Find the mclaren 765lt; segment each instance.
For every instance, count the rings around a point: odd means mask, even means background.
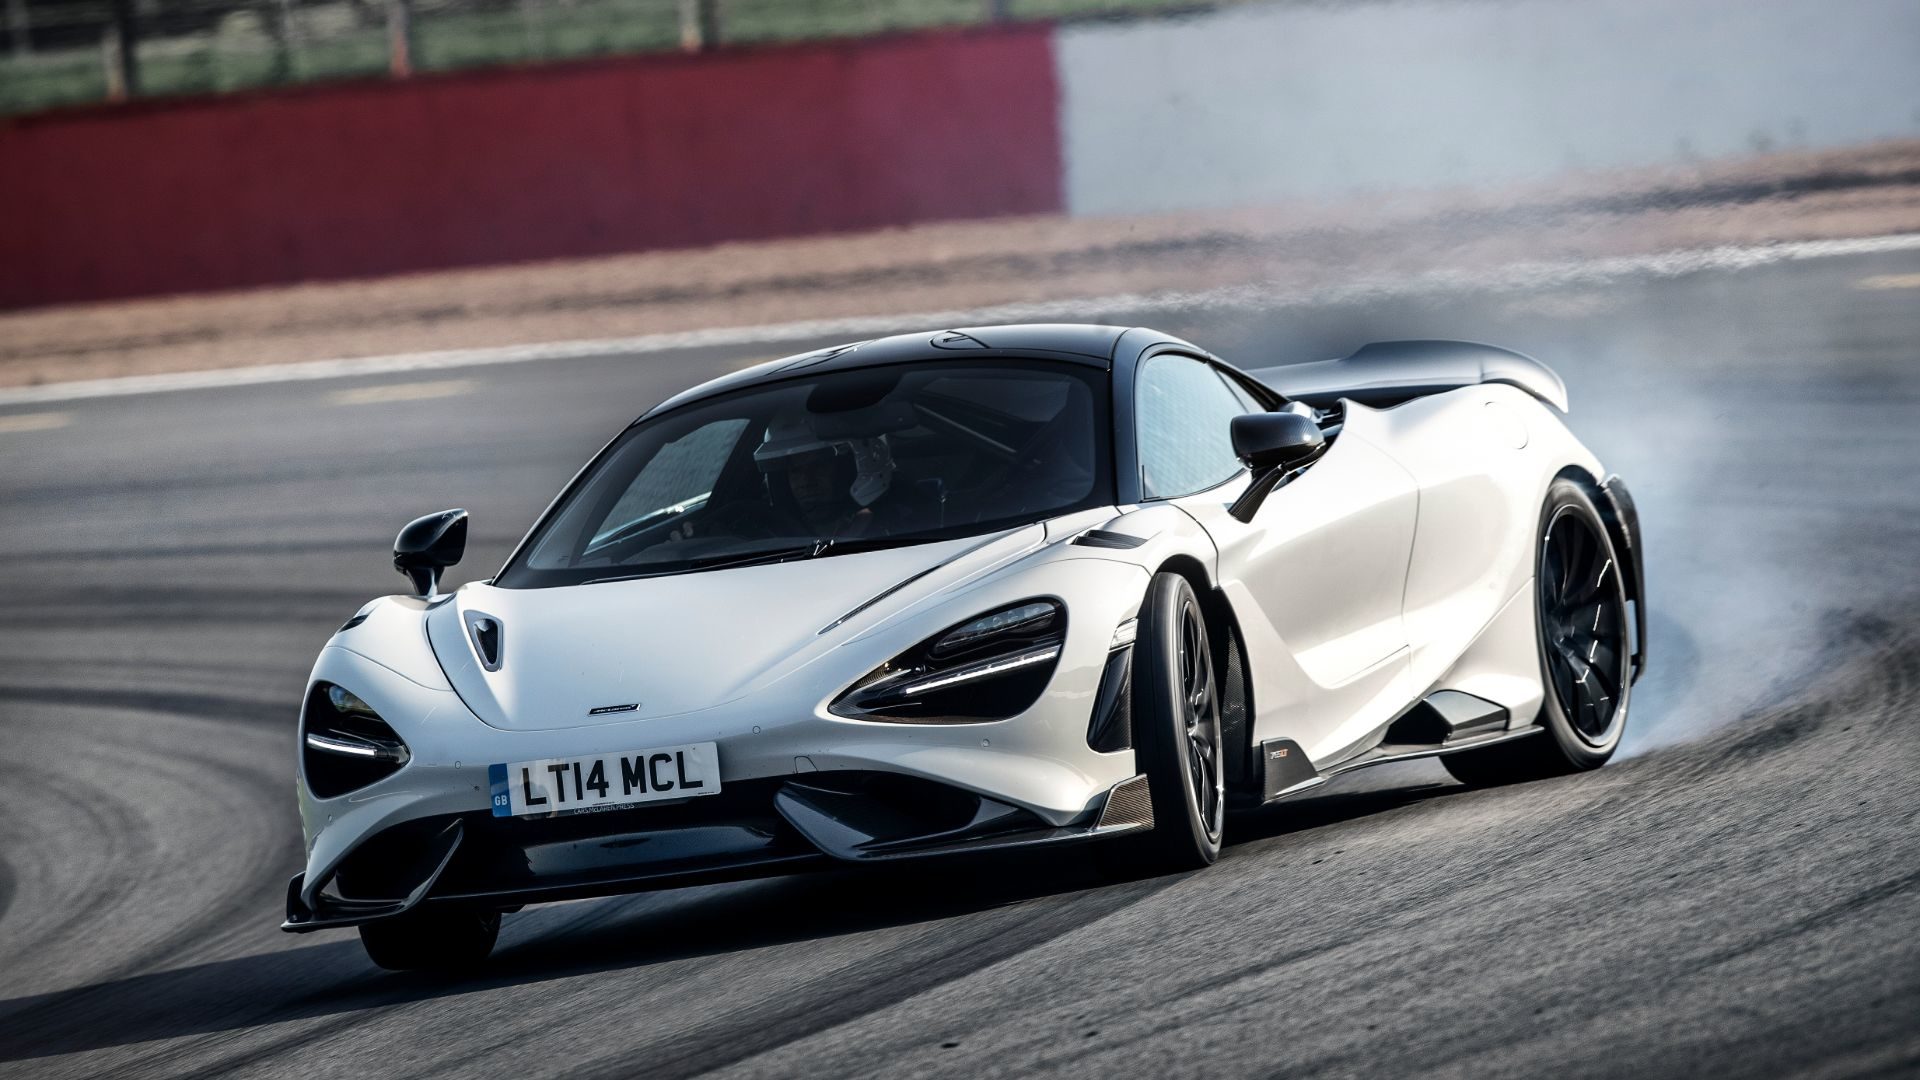
[[[621,432],[567,485],[492,579],[438,591],[466,544],[465,511],[427,515],[402,529],[393,555],[412,592],[369,602],[320,651],[300,715],[298,788],[307,864],[287,889],[287,931],[356,926],[373,961],[388,968],[457,967],[488,955],[503,915],[531,903],[862,863],[1088,842],[1104,863],[1139,872],[1200,868],[1218,857],[1228,808],[1269,804],[1366,765],[1436,754],[1466,784],[1490,784],[1596,768],[1615,751],[1645,658],[1639,523],[1628,491],[1565,427],[1565,385],[1541,362],[1493,346],[1441,341],[1379,342],[1340,360],[1243,371],[1186,342],[1146,328],[1036,324],[898,336],[795,356],[724,376],[654,406]]]

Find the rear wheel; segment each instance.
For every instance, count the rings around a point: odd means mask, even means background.
[[[376,965],[389,970],[427,970],[450,971],[477,966],[489,956],[497,938],[501,917],[498,911],[463,908],[417,910],[360,925],[359,932],[364,949]]]
[[[1631,688],[1626,586],[1621,567],[1605,525],[1585,488],[1562,478],[1553,484],[1543,507],[1537,552],[1535,591],[1537,642],[1545,695],[1538,722],[1547,733],[1476,751],[1443,756],[1442,762],[1457,779],[1473,785],[1499,784],[1565,774],[1599,767],[1611,757],[1624,730]]]
[[[1131,691],[1136,762],[1148,779],[1155,824],[1151,832],[1109,845],[1110,867],[1123,873],[1157,873],[1196,869],[1213,863],[1220,853],[1225,803],[1220,699],[1205,616],[1189,582],[1178,574],[1160,573],[1151,582],[1139,616]]]

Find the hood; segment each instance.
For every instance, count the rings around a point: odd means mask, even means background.
[[[544,730],[663,717],[723,705],[789,673],[920,597],[1005,561],[1042,543],[1044,528],[1030,526],[1004,533],[815,559],[604,583],[537,589],[501,589],[481,582],[463,587],[427,614],[428,639],[451,684],[471,710],[488,725],[506,730]]]

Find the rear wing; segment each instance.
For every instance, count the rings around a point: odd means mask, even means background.
[[[1415,398],[1484,383],[1501,383],[1516,386],[1564,413],[1569,409],[1566,385],[1551,368],[1521,353],[1485,344],[1439,340],[1412,340],[1369,343],[1346,358],[1250,370],[1251,375],[1288,398],[1322,409],[1345,399],[1376,408],[1391,407]]]

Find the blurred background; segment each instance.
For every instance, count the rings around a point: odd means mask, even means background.
[[[997,1075],[1920,1075],[1920,728],[1920,490],[1920,5],[1910,0],[745,0],[0,0],[0,1072],[12,1075],[605,1075]],[[280,934],[285,882],[303,863],[292,793],[294,719],[315,652],[368,597],[400,590],[388,546],[402,522],[451,505],[473,511],[472,545],[447,584],[486,578],[580,463],[650,404],[718,373],[826,344],[935,327],[1046,320],[1153,324],[1250,368],[1343,355],[1372,340],[1450,336],[1530,352],[1566,376],[1575,432],[1634,486],[1647,531],[1652,655],[1619,759],[1598,774],[1469,792],[1429,762],[1385,767],[1229,824],[1227,855],[1207,874],[1114,884],[1076,860],[754,883],[538,908],[509,917],[492,966],[459,983],[376,974],[349,936]]]
[[[226,91],[250,87],[672,50],[697,51],[722,45],[790,41],[1047,18],[1119,16],[1196,8],[1161,0],[556,0],[263,0],[7,0],[5,37],[9,57],[0,66],[0,109],[14,112],[144,94],[171,95]]]

